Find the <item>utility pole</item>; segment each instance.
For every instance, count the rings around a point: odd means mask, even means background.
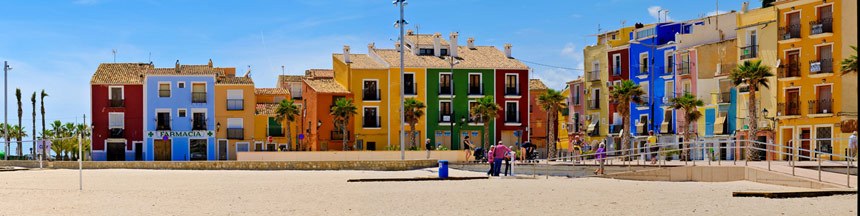
[[[4,61],[4,129],[3,127],[5,142],[5,149],[4,160],[8,160],[9,152],[10,148],[9,147],[9,135],[8,130],[9,132],[8,121],[8,91],[7,93],[8,87],[8,71],[12,69],[9,65],[7,61]]]
[[[399,40],[400,42],[400,69],[399,73],[401,85],[400,83],[399,88],[400,102],[399,109],[400,113],[399,121],[396,125],[400,128],[403,128],[403,122],[405,122],[403,105],[404,103],[404,87],[402,83],[404,79],[404,45],[404,29],[406,24],[407,24],[404,18],[404,8],[407,0],[395,0],[394,4],[399,4],[400,19],[396,22],[399,28],[400,34]],[[400,139],[399,142],[400,142],[401,160],[405,160],[405,135],[401,130],[399,134]]]

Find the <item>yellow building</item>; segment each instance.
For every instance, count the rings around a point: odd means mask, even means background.
[[[856,104],[856,100],[843,101],[842,94],[843,88],[839,70],[839,63],[843,58],[842,0],[783,0],[773,3],[777,10],[778,29],[777,36],[778,42],[777,55],[781,63],[778,71],[777,110],[778,120],[778,143],[785,146],[794,146],[806,150],[817,150],[828,153],[843,154],[847,146],[847,140],[842,140],[850,135],[840,127],[841,115],[845,114],[842,104],[847,102]],[[806,157],[817,157],[807,151],[798,153]],[[819,154],[820,158],[831,159],[829,155]],[[856,86],[851,87],[856,94]],[[786,149],[780,149],[785,152],[791,152]],[[842,157],[831,157],[836,160]]]
[[[558,131],[557,136],[559,140],[556,145],[556,148],[560,150],[564,150],[568,149],[570,143],[568,129],[572,127],[571,122],[568,121],[570,113],[568,107],[569,107],[570,99],[568,96],[570,95],[570,88],[566,88],[560,93],[565,97],[564,101],[565,107],[562,111],[559,112],[558,117]]]
[[[587,144],[595,146],[605,139],[608,132],[608,118],[609,104],[608,97],[609,93],[607,83],[609,80],[607,51],[608,45],[607,41],[611,38],[609,33],[599,34],[597,40],[597,44],[585,47],[584,51],[585,95],[585,109],[586,135],[584,139]]]
[[[218,160],[236,160],[236,151],[253,151],[253,147],[254,137],[253,133],[255,129],[254,120],[254,107],[256,99],[254,93],[254,84],[250,77],[243,76],[235,77],[235,68],[225,68],[225,73],[220,75],[217,79],[214,87],[215,91],[215,100],[216,140],[217,138],[216,152],[226,152],[227,154],[218,154]]]
[[[395,110],[388,109],[397,92],[391,88],[400,88],[392,81],[389,67],[377,59],[373,58],[367,54],[360,54],[350,53],[350,46],[344,46],[343,53],[332,55],[335,81],[354,94],[354,104],[358,108],[354,123],[351,127],[351,131],[355,131],[354,135],[355,143],[348,145],[361,150],[380,150],[389,149],[399,144],[389,134],[397,134],[400,127],[392,127],[392,121],[396,121],[399,117]]]
[[[281,88],[257,88],[253,90],[256,99],[256,103],[254,109],[254,116],[253,120],[255,129],[252,138],[253,142],[252,151],[269,151],[292,150],[304,150],[306,145],[298,146],[302,143],[295,138],[301,131],[301,126],[302,122],[296,121],[291,123],[291,136],[293,140],[291,145],[287,146],[286,129],[285,131],[284,122],[278,122],[275,118],[275,112],[279,102],[291,97],[287,89]],[[297,119],[301,119],[302,109],[299,109],[300,113]],[[271,136],[271,142],[269,139]]]

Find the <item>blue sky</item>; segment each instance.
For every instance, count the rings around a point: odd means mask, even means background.
[[[29,1],[4,1],[0,18],[0,61],[9,61],[13,69],[9,75],[9,123],[17,123],[14,88],[19,87],[24,91],[24,124],[27,129],[31,123],[29,96],[34,91],[45,89],[51,96],[46,100],[47,120],[80,121],[80,115],[89,113],[89,79],[99,63],[113,61],[112,49],[117,49],[116,62],[153,62],[159,67],[171,67],[178,58],[183,64],[204,64],[211,58],[217,66],[245,69],[249,64],[257,87],[272,87],[284,64],[287,74],[299,74],[309,68],[331,68],[331,53],[340,52],[343,45],[352,45],[353,52],[366,53],[366,45],[374,41],[378,47],[392,47],[398,33],[392,25],[399,13],[390,0],[286,1],[190,1],[124,0]],[[599,24],[604,29],[615,29],[625,24],[657,22],[656,10],[669,9],[668,19],[678,21],[695,18],[714,12],[716,6],[714,0],[654,0],[545,1],[467,0],[410,0],[405,13],[411,30],[420,25],[419,33],[440,32],[447,37],[449,32],[459,31],[463,45],[467,37],[476,37],[476,44],[501,46],[505,43],[513,44],[513,57],[533,62],[568,68],[582,68],[582,47],[594,43]],[[530,64],[534,77],[542,78],[551,88],[562,88],[563,83],[579,76],[582,72]],[[722,11],[739,10],[742,0],[722,0],[719,5]],[[753,8],[761,4],[757,1],[752,1]]]

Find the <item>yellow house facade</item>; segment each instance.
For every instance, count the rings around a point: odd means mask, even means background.
[[[843,58],[842,33],[843,29],[842,20],[841,0],[785,0],[774,3],[779,27],[777,35],[777,54],[781,63],[777,74],[778,84],[777,96],[778,104],[778,143],[784,146],[792,146],[807,150],[815,150],[827,153],[844,154],[848,144],[846,139],[850,133],[841,130],[841,115],[845,114],[841,107],[844,102],[857,103],[852,99],[843,102],[842,93],[842,78],[839,71],[839,63]],[[801,160],[811,157],[838,160],[842,157],[832,157],[826,154],[815,154],[805,150],[795,154],[801,155]],[[787,149],[780,149],[785,152],[792,152]]]
[[[254,134],[255,128],[254,119],[255,105],[254,84],[250,77],[235,77],[233,74],[229,73],[217,78],[214,88],[215,90],[215,99],[214,103],[215,107],[216,135],[216,149],[218,160],[236,160],[236,155],[237,151],[253,151]],[[225,152],[228,154],[219,154]]]
[[[388,79],[392,81],[388,84],[392,90],[387,92],[391,99],[385,104],[390,107],[391,117],[388,122],[389,125],[398,125],[400,114],[401,98],[398,92],[402,85],[405,85],[404,94],[405,99],[412,98],[422,102],[427,106],[426,94],[427,90],[426,81],[426,68],[420,67],[404,67],[404,72],[405,82],[401,81],[399,63],[399,52],[393,49],[376,49],[373,44],[368,44],[368,56],[384,65],[388,68]],[[389,135],[392,145],[392,149],[399,149],[400,138],[399,133],[405,133],[406,147],[410,147],[413,140],[408,134],[412,129],[410,125],[404,122],[401,127],[394,127]],[[415,136],[414,145],[422,150],[426,133],[426,114],[428,110],[424,108],[425,115],[420,118],[415,126]],[[408,53],[405,57],[409,57]]]
[[[590,46],[584,48],[585,98],[585,130],[586,134],[584,140],[591,145],[596,145],[605,138],[608,132],[608,116],[609,104],[608,97],[609,93],[607,83],[609,81],[608,68],[607,46],[608,34],[602,34],[598,36],[597,44]]]
[[[333,68],[335,81],[353,93],[354,98],[353,102],[357,109],[357,115],[353,116],[355,121],[351,127],[355,141],[350,147],[356,150],[379,150],[390,149],[395,146],[400,146],[392,139],[391,133],[398,133],[399,127],[392,127],[391,123],[395,113],[390,108],[392,97],[397,91],[391,92],[392,84],[389,68],[376,59],[366,54],[351,54],[349,46],[344,46],[343,53],[333,55]]]
[[[297,135],[302,131],[301,127],[302,122],[296,120],[290,124],[291,130],[292,144],[288,144],[284,122],[279,122],[275,120],[275,111],[280,101],[291,98],[288,90],[283,88],[255,88],[254,92],[256,100],[253,123],[255,128],[253,136],[253,151],[279,151],[285,149],[293,151],[296,150],[305,150],[301,140],[296,140]],[[300,105],[300,112],[296,119],[301,119],[302,109]],[[268,138],[271,137],[271,142]]]

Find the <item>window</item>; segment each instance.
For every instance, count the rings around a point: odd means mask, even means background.
[[[817,150],[823,152],[828,153],[832,153],[832,128],[830,127],[819,127],[817,128],[816,129],[816,142]]]
[[[290,83],[289,85],[288,83],[289,89],[289,91],[293,99],[302,99],[302,84],[300,83]]]
[[[157,112],[157,123],[156,121],[157,126],[157,130],[171,130],[170,123],[171,118],[170,117],[170,112]]]
[[[194,161],[203,160],[207,160],[207,153],[208,141],[205,139],[190,139],[190,160]]]
[[[239,152],[249,152],[250,150],[249,143],[237,143],[236,151]]]
[[[664,91],[665,96],[667,99],[666,103],[668,103],[668,99],[676,96],[676,91],[674,90],[675,86],[674,85],[674,81],[666,81],[666,83],[664,87],[665,88]]]
[[[227,110],[244,110],[243,90],[239,89],[235,89],[237,90],[227,90]]]
[[[363,127],[366,128],[380,128],[381,126],[381,120],[378,114],[378,108],[376,107],[365,107],[364,110],[363,123]]]
[[[183,118],[187,116],[187,110],[185,109],[178,109],[178,117],[179,117]]]
[[[477,73],[470,73],[469,76],[469,89],[468,94],[471,95],[482,95],[482,81],[481,79],[482,75]]]
[[[414,73],[404,73],[404,82],[403,80],[404,86],[404,94],[407,95],[417,95],[417,87],[415,81],[415,77]]]
[[[377,101],[381,100],[381,96],[380,91],[378,88],[378,81],[374,80],[365,80],[363,83],[363,100],[372,101]]]
[[[177,84],[178,88],[185,88],[185,82],[178,82]]]
[[[442,95],[452,95],[453,91],[451,83],[451,74],[449,73],[442,73],[444,74],[440,74],[439,83],[440,81],[439,94]]]
[[[648,59],[648,53],[642,53],[640,54],[639,67],[639,75],[646,75],[648,72],[648,64],[649,66]]]
[[[419,51],[419,55],[434,55],[434,49],[426,48],[420,48]]]
[[[673,74],[673,70],[672,69],[675,64],[675,60],[674,56],[675,55],[670,52],[668,53],[667,53],[665,65],[665,69],[664,73],[667,75]]]
[[[819,114],[824,114],[833,113],[832,104],[833,100],[832,95],[831,85],[816,86],[816,98],[809,102],[811,111],[810,113]]]
[[[647,106],[650,101],[649,99],[650,97],[650,92],[649,83],[647,82],[643,82],[639,84],[641,89],[644,91],[644,94],[641,96],[643,100],[642,99],[643,103],[642,104],[638,104],[638,106]]]
[[[479,105],[476,101],[470,101],[469,104],[469,120],[468,118],[469,123],[474,124],[479,124],[483,123],[483,120],[480,115],[474,114],[473,115],[472,111],[475,107]]]
[[[832,73],[833,71],[832,47],[832,45],[817,46],[817,54],[818,59],[810,62],[810,70],[811,74],[828,73]]]
[[[692,94],[691,82],[688,80],[684,80],[683,83],[683,90],[684,94]]]
[[[448,54],[448,49],[440,49],[440,55],[443,56],[447,56]]]
[[[505,109],[505,122],[508,123],[520,123],[519,118],[518,107],[518,103],[516,102],[506,102]]]
[[[613,56],[613,75],[617,76],[621,75],[621,58],[620,54],[616,54],[614,55]]]
[[[244,132],[243,119],[241,118],[228,118],[227,121],[227,138],[230,139],[237,139],[241,140],[244,139]]]
[[[589,101],[589,108],[594,109],[599,109],[600,107],[600,89],[593,89],[592,96],[591,94],[591,98]]]
[[[124,128],[124,113],[120,113],[122,112],[118,113],[109,113],[109,127],[110,129],[119,128],[121,129]]]
[[[119,86],[111,86],[113,87],[109,87],[109,103],[110,107],[124,107],[124,96],[123,87]]]
[[[784,110],[783,115],[800,115],[800,99],[799,97],[800,93],[799,89],[794,89],[786,89],[785,98],[786,101],[784,103],[778,104],[778,108]]]
[[[265,147],[262,142],[255,142],[255,151],[264,151],[265,149]]]
[[[505,84],[505,95],[519,95],[518,82],[518,75],[514,74],[508,74],[506,75]]]
[[[192,103],[206,103],[206,96],[207,98],[206,91],[206,87],[205,83],[193,83],[192,86]]]
[[[581,90],[581,86],[577,84],[576,86],[575,84],[575,89],[573,97],[574,103],[574,105],[578,105],[580,104]]]
[[[192,130],[207,130],[206,116],[206,112],[192,112]]]
[[[440,104],[439,109],[440,117],[439,121],[442,122],[449,122],[453,121],[452,112],[451,101],[441,101]]]
[[[654,36],[655,32],[655,28],[651,27],[653,28],[641,29],[635,32],[635,37],[638,41],[638,39],[648,38],[646,37]]]
[[[159,97],[169,97],[171,96],[171,92],[170,83],[159,83]]]

